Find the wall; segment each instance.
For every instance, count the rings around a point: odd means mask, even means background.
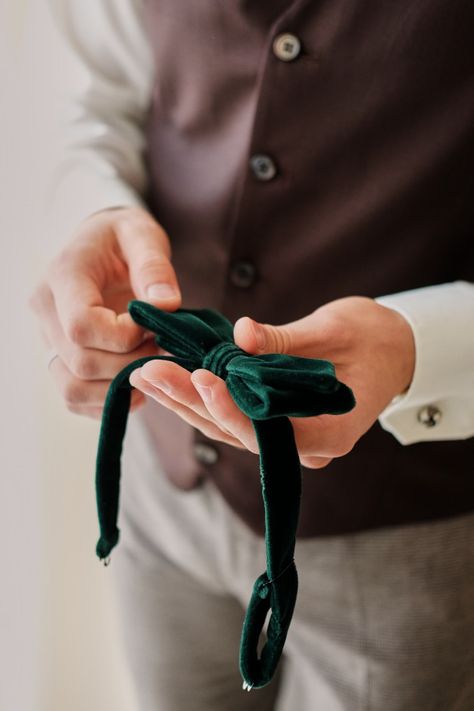
[[[65,69],[58,64],[49,32],[48,16],[42,0],[18,0],[0,5],[0,85],[2,89],[1,123],[2,151],[0,170],[1,312],[0,372],[1,376],[0,434],[1,442],[0,511],[1,570],[0,587],[0,708],[11,711],[83,711],[93,709],[133,711],[134,703],[121,649],[107,569],[100,565],[94,552],[97,533],[93,473],[99,423],[70,414],[64,406],[44,363],[45,352],[38,326],[27,305],[27,299],[62,235],[48,233],[43,216],[45,170],[51,151],[49,86],[57,73]]]

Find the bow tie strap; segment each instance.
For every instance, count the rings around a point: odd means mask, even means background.
[[[100,535],[96,550],[98,557],[106,560],[119,538],[117,523],[120,479],[120,460],[130,404],[132,386],[129,381],[130,373],[150,360],[169,360],[192,372],[198,368],[206,368],[226,381],[229,392],[239,408],[251,419],[256,434],[260,455],[260,475],[265,514],[266,570],[256,581],[243,625],[240,653],[240,667],[246,688],[261,687],[270,681],[276,669],[291,621],[297,593],[297,575],[293,557],[294,553],[301,491],[301,475],[299,458],[292,425],[288,417],[307,417],[324,413],[337,414],[349,411],[355,403],[351,390],[337,380],[333,364],[326,361],[279,354],[251,355],[234,345],[232,324],[218,312],[210,309],[179,309],[174,312],[165,312],[144,302],[131,301],[128,310],[135,321],[155,334],[157,344],[173,355],[144,357],[128,364],[111,382],[104,405],[96,464],[96,490]],[[267,630],[267,641],[258,659],[257,645],[269,609],[271,614]]]
[[[106,561],[119,539],[119,530],[117,526],[122,446],[127,424],[133,386],[129,383],[129,377],[132,371],[152,360],[167,360],[178,364],[192,372],[193,369],[189,359],[165,356],[150,356],[134,360],[122,369],[111,382],[105,399],[100,431],[96,462],[96,474],[95,479],[96,497],[100,534],[96,547],[96,553],[99,559]]]
[[[287,417],[280,417],[269,420],[252,420],[260,451],[260,475],[265,514],[266,570],[255,582],[243,625],[239,658],[241,674],[248,688],[265,686],[273,677],[281,655],[292,617],[296,599],[298,584],[294,555],[301,494],[301,476],[299,458],[292,425]],[[269,610],[271,614],[267,629],[267,640],[258,658],[256,648]]]

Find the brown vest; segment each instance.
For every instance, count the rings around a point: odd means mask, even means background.
[[[155,54],[156,78],[148,127],[146,156],[151,178],[149,207],[171,238],[174,264],[183,294],[183,308],[218,308],[233,322],[243,314],[265,323],[280,324],[303,317],[325,302],[348,295],[376,296],[459,279],[474,281],[474,53],[472,41],[474,6],[470,0],[368,0],[303,0],[145,0],[146,22]],[[474,509],[474,439],[402,446],[376,423],[350,453],[321,470],[303,469],[301,536],[327,535],[450,516]],[[182,489],[195,486],[202,477],[210,477],[234,511],[256,531],[263,533],[263,517],[257,455],[209,439],[162,406],[149,402],[142,413],[167,475]],[[297,42],[273,44],[281,33],[296,35]]]

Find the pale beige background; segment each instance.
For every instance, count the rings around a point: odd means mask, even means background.
[[[121,653],[109,588],[110,576],[93,554],[97,533],[93,478],[98,423],[68,413],[45,368],[43,347],[36,324],[26,305],[28,295],[57,243],[67,239],[67,235],[53,233],[43,215],[44,190],[52,149],[50,86],[67,67],[62,66],[50,37],[48,19],[43,10],[43,0],[0,0],[0,135],[1,335],[1,417],[0,536],[1,545],[0,590],[0,708],[6,711],[135,711],[129,684]]]

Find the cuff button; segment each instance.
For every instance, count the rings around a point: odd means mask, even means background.
[[[439,408],[433,405],[428,405],[419,410],[417,416],[418,421],[426,427],[431,428],[435,426],[441,421],[442,414]]]

